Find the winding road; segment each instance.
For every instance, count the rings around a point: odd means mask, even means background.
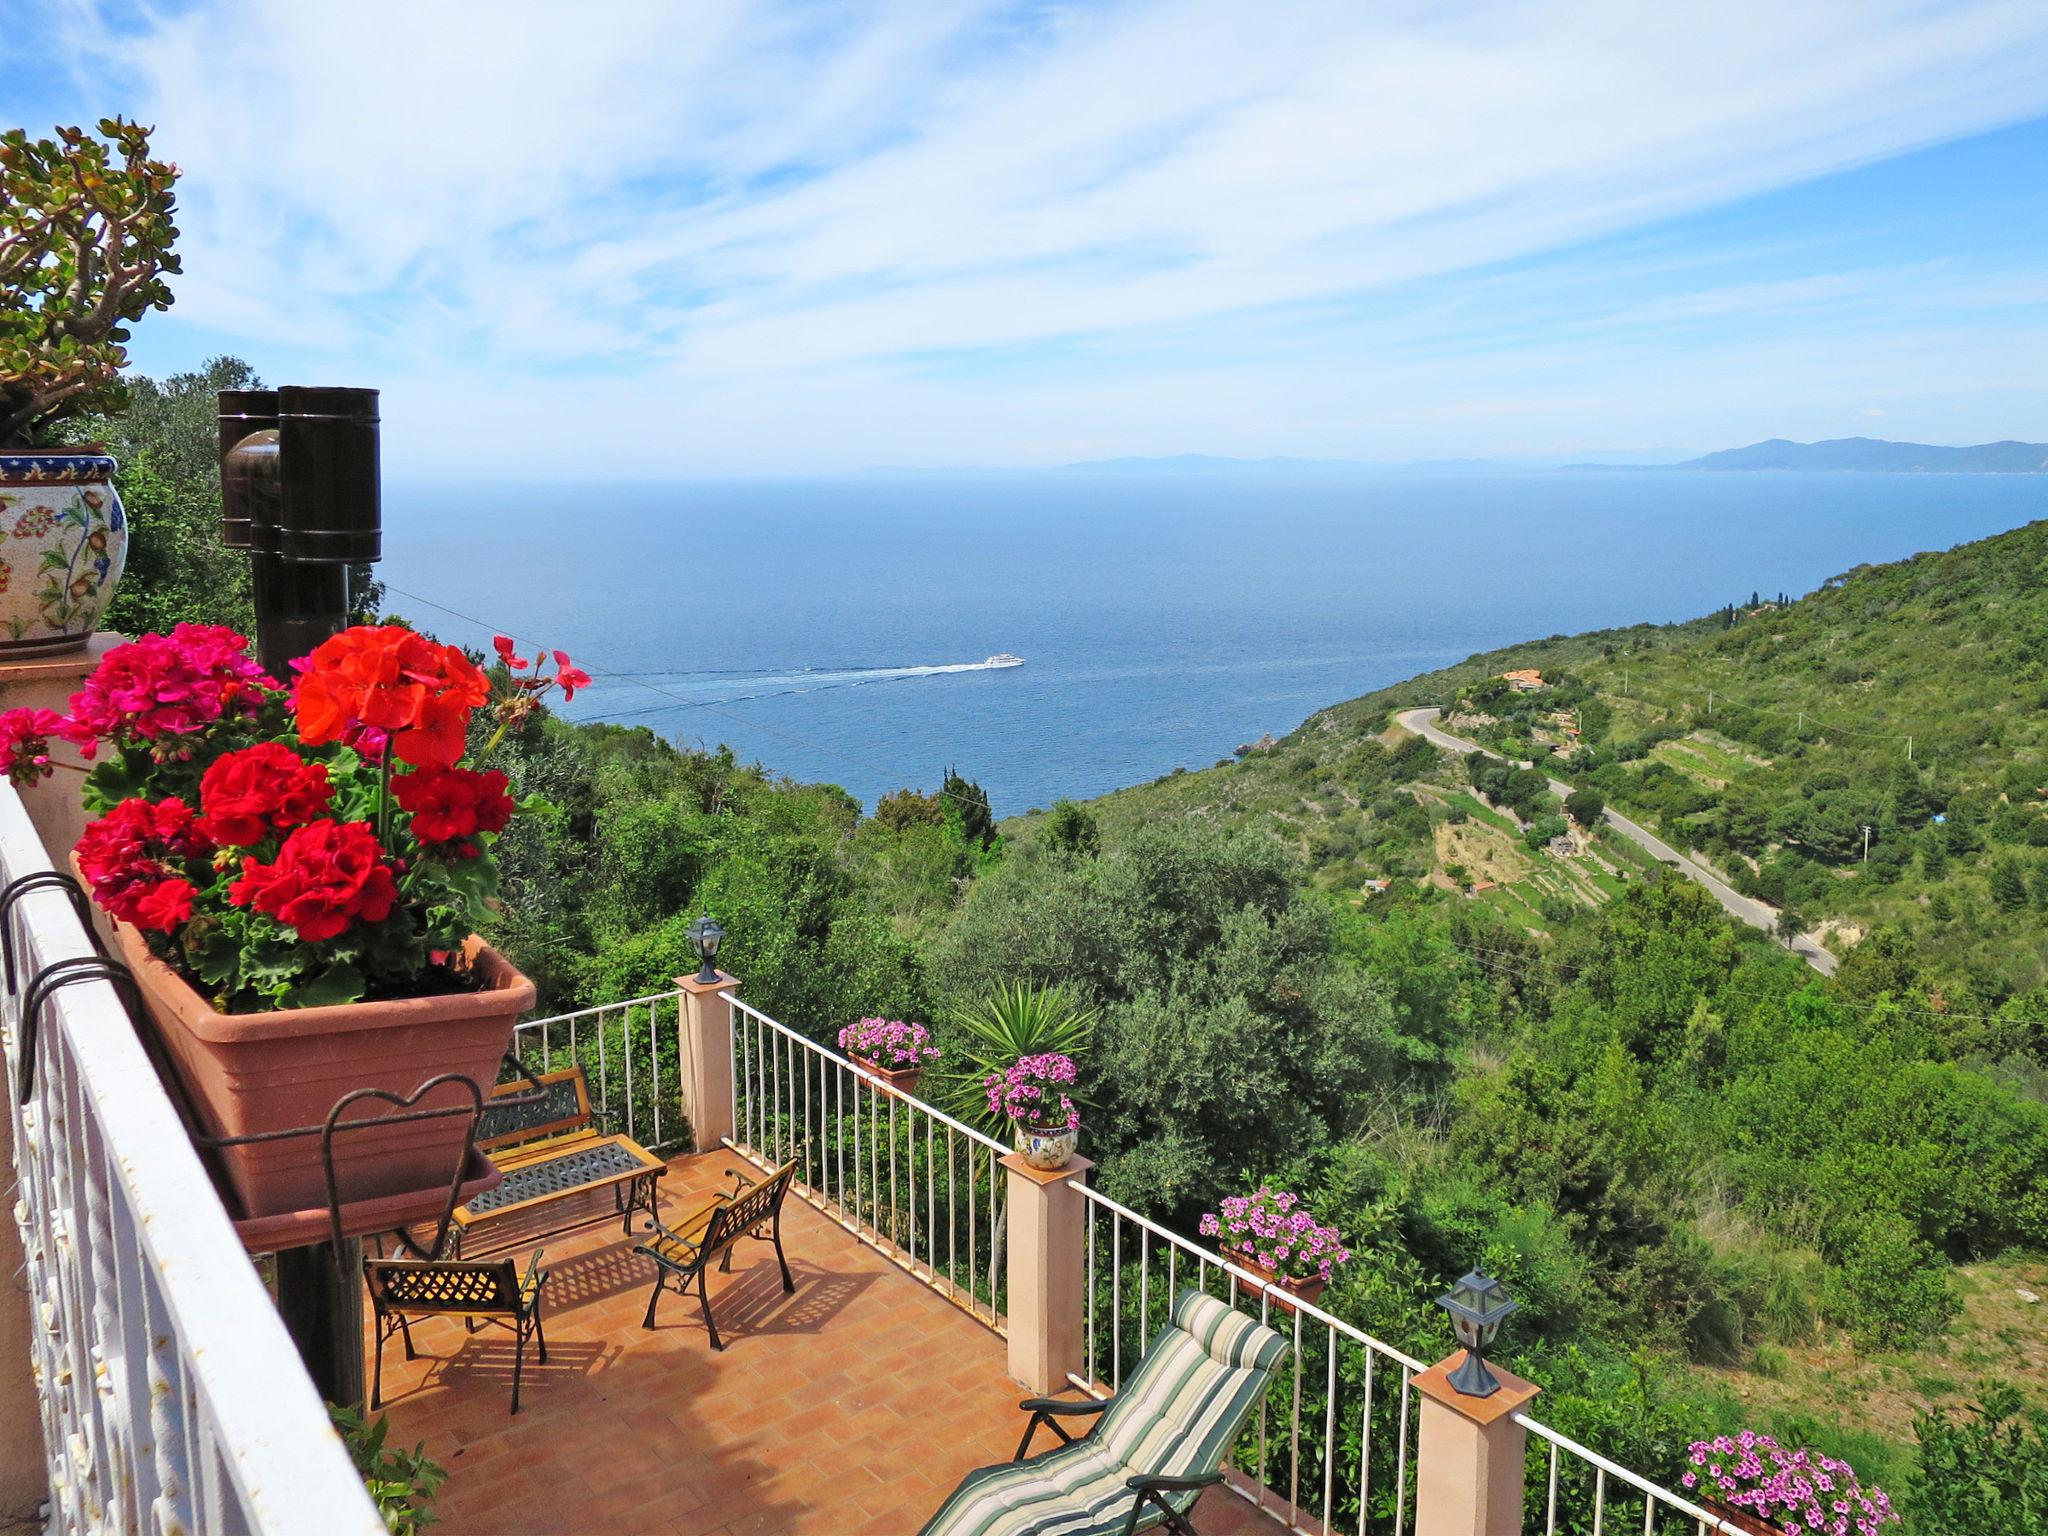
[[[1609,808],[1604,811],[1604,822],[1624,837],[1706,889],[1731,916],[1753,927],[1775,934],[1778,910],[1764,902],[1743,896],[1703,866],[1678,851],[1639,824]],[[1505,757],[1471,741],[1451,735],[1435,724],[1442,711],[1433,707],[1400,710],[1394,717],[1398,725],[1443,750],[1462,755],[1478,753],[1506,762]],[[1834,976],[1838,963],[1836,957],[1806,935],[1799,935],[1788,947],[1822,975]],[[1548,780],[1551,790],[1561,798],[1572,793],[1572,786],[1553,778]]]

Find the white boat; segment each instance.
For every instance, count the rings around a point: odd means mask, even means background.
[[[1008,653],[999,653],[988,657],[984,664],[987,668],[1006,668],[1024,665],[1024,658]]]

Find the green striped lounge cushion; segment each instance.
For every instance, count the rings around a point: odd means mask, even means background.
[[[1183,1290],[1175,1301],[1172,1316],[1088,1439],[1038,1454],[1026,1461],[979,1469],[968,1475],[924,1529],[924,1536],[1112,1536],[1123,1531],[1135,1499],[1126,1481],[1137,1475],[1197,1476],[1218,1470],[1289,1346],[1279,1333],[1194,1290]],[[1164,1518],[1150,1505],[1137,1529],[1150,1529]],[[1170,1496],[1183,1513],[1196,1501],[1197,1492]]]

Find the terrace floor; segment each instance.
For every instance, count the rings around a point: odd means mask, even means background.
[[[414,1324],[415,1363],[394,1338],[383,1365],[391,1445],[424,1445],[451,1474],[436,1506],[446,1536],[542,1532],[724,1536],[830,1533],[834,1536],[912,1536],[967,1470],[1011,1457],[1023,1424],[1000,1337],[793,1195],[784,1212],[784,1243],[798,1290],[785,1297],[769,1246],[742,1242],[729,1275],[712,1277],[711,1296],[726,1350],[711,1351],[695,1298],[665,1294],[654,1331],[640,1326],[653,1275],[601,1195],[587,1207],[591,1223],[543,1237],[506,1230],[494,1248],[475,1242],[466,1257],[518,1256],[545,1248],[547,1365],[528,1349],[520,1414],[508,1415],[513,1341],[502,1328],[467,1335],[453,1318]],[[731,1153],[674,1159],[662,1197],[664,1210],[721,1186]],[[1235,1494],[1213,1490],[1195,1516],[1205,1536],[1280,1532]],[[580,1214],[564,1201],[552,1222]]]

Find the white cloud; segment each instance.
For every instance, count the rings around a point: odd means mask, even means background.
[[[2048,14],[2035,3],[1732,2],[1689,11],[1608,0],[1445,7],[1189,0],[1017,9],[966,1],[871,7],[611,0],[611,4],[222,1],[139,18],[81,3],[64,23],[106,87],[185,168],[179,332],[250,353],[270,371],[386,384],[394,456],[545,471],[566,436],[668,427],[621,455],[628,470],[847,465],[885,459],[1015,459],[1100,448],[1385,451],[1386,420],[1364,402],[1416,400],[1417,431],[1468,433],[1417,451],[1488,447],[1475,400],[1547,351],[1524,341],[1476,362],[1467,341],[1502,323],[1497,283],[1385,322],[1394,378],[1369,337],[1340,355],[1289,315],[1562,247],[2048,110]],[[1779,273],[1557,316],[1592,332],[1879,303],[1927,273],[1878,265],[1852,272]],[[1547,400],[1512,393],[1492,402],[1505,431],[1578,399],[1587,352],[1557,358]],[[1489,291],[1490,319],[1462,314]]]

